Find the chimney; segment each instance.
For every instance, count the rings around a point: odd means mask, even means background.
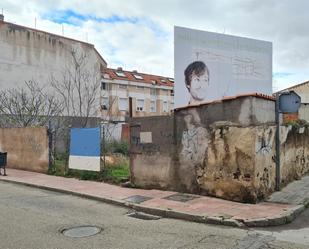
[[[132,72],[134,73],[138,73],[137,70],[133,70]]]
[[[2,21],[3,23],[4,19],[4,15],[2,14],[0,14],[0,21]]]
[[[122,67],[118,67],[117,70],[118,71],[122,71]]]

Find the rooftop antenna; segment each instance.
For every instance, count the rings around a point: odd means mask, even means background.
[[[88,44],[88,32],[86,32],[86,41]]]
[[[34,22],[35,20],[35,28],[36,30],[36,25],[37,21],[36,16]]]
[[[64,27],[62,23],[62,36],[64,36]]]

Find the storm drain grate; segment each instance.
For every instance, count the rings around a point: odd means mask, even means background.
[[[102,230],[102,228],[95,226],[76,226],[78,227],[67,228],[62,230],[61,233],[66,236],[68,237],[75,238],[82,238],[92,236],[97,234],[101,232]]]
[[[194,199],[201,198],[198,196],[187,194],[175,194],[162,198],[165,199],[175,201],[182,202],[186,202]]]
[[[157,220],[162,218],[160,216],[152,215],[141,212],[133,212],[126,215],[129,217],[131,217],[144,220]]]
[[[122,199],[128,202],[130,202],[134,203],[139,204],[143,202],[154,198],[138,195],[134,195],[136,196],[132,196],[125,199]]]

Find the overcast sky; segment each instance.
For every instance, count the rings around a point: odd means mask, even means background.
[[[3,10],[6,21],[34,28],[36,17],[36,28],[61,35],[63,26],[65,36],[93,43],[111,68],[122,66],[125,70],[137,70],[141,72],[173,77],[174,73],[173,60],[173,25],[215,32],[269,41],[273,43],[273,89],[278,90],[309,80],[309,1],[305,0],[216,0],[210,1],[202,0],[196,1],[186,0],[72,0],[1,0],[0,6]]]

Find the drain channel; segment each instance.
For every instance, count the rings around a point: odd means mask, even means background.
[[[62,230],[61,233],[66,236],[68,237],[75,238],[82,238],[92,236],[97,234],[101,232],[102,230],[102,228],[94,226],[76,226],[78,227],[67,228]]]

